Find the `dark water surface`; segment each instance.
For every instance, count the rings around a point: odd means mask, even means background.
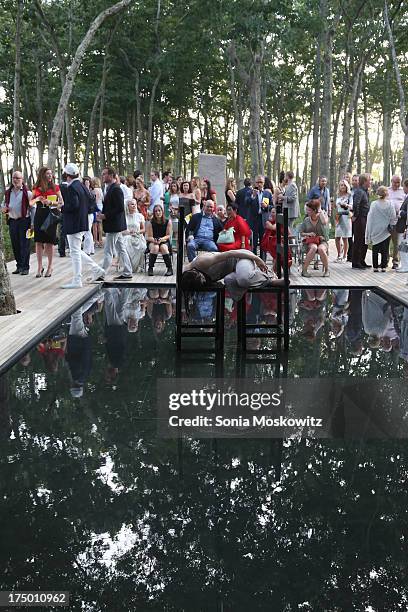
[[[176,361],[174,342],[174,295],[167,289],[105,289],[0,379],[0,519],[0,589],[70,590],[70,610],[105,611],[337,611],[391,611],[408,609],[407,566],[408,446],[405,440],[163,440],[156,436],[156,378],[178,376],[208,378],[218,373],[215,365],[198,353]],[[291,307],[291,344],[287,366],[287,377],[336,377],[405,378],[408,372],[408,309],[368,291],[310,291],[293,292]],[[273,363],[246,363],[237,370],[235,310],[227,299],[225,360],[222,374],[267,380],[278,373]],[[255,296],[248,306],[248,321],[273,323],[277,304],[270,296]],[[198,323],[214,314],[211,294],[194,305],[192,316]],[[263,342],[253,338],[254,348]]]

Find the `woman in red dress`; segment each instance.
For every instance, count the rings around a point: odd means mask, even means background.
[[[222,252],[244,248],[245,249],[250,249],[249,239],[251,234],[250,228],[244,218],[237,214],[238,208],[234,201],[227,204],[226,210],[228,218],[224,226],[224,230],[228,230],[230,228],[234,228],[234,242],[227,244],[223,243],[218,245],[219,252]]]
[[[265,253],[269,252],[274,261],[274,270],[276,270],[277,246],[276,216],[276,209],[272,208],[269,219],[265,224],[265,231],[261,243],[261,248]],[[288,267],[292,266],[292,254],[290,248],[288,250]],[[291,235],[290,231],[288,235]]]
[[[42,263],[44,249],[48,260],[48,266],[44,277],[51,277],[52,272],[53,250],[53,246],[57,243],[56,232],[57,227],[55,223],[45,233],[41,227],[48,216],[50,208],[60,208],[63,204],[60,188],[54,181],[52,170],[44,167],[39,170],[38,177],[33,189],[33,197],[30,202],[30,206],[35,206],[36,210],[34,220],[34,238],[36,250],[38,268],[36,276],[38,278],[43,277],[44,269]]]

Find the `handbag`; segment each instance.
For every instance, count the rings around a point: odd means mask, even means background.
[[[234,233],[234,229],[235,228],[231,227],[226,230],[225,229],[221,231],[217,240],[217,244],[231,244],[235,242]]]
[[[55,225],[59,223],[61,219],[60,220],[60,215],[55,214],[51,209],[49,209],[49,213],[48,215],[42,224],[40,228],[40,230],[46,233],[51,233]]]
[[[321,239],[321,237],[319,236],[309,236],[304,239],[304,243],[307,245],[313,244],[320,245]]]

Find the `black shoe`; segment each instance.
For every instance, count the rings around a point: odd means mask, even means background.
[[[172,268],[168,268],[165,274],[163,275],[166,276],[172,276],[173,274],[173,270]]]
[[[16,269],[16,270],[11,273],[13,274],[20,274],[20,270],[18,269]]]
[[[362,270],[366,268],[359,264],[353,264],[352,267],[354,269],[358,269]]]
[[[114,280],[130,280],[132,279],[132,275],[129,276],[127,275],[122,274],[115,277],[114,276]]]
[[[363,262],[361,265],[363,269],[368,269],[372,268],[372,266]]]
[[[20,275],[27,275],[29,274],[29,270],[22,270],[20,273]]]
[[[66,254],[64,253],[59,253],[59,256],[62,257],[66,257]]]
[[[149,268],[148,271],[148,276],[154,276],[154,273],[152,268]]]

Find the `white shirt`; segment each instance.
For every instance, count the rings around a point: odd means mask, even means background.
[[[387,199],[394,205],[395,210],[397,217],[399,214],[401,206],[405,199],[406,195],[402,187],[395,190],[394,190],[391,185],[388,189],[389,194]]]
[[[159,179],[154,180],[149,187],[149,191],[151,199],[151,203],[149,208],[151,211],[156,204],[160,204],[163,206],[162,198],[164,197],[164,190],[162,181]]]
[[[120,183],[120,186],[122,190],[124,197],[125,202],[126,200],[133,199],[133,191],[131,188],[124,184]]]

